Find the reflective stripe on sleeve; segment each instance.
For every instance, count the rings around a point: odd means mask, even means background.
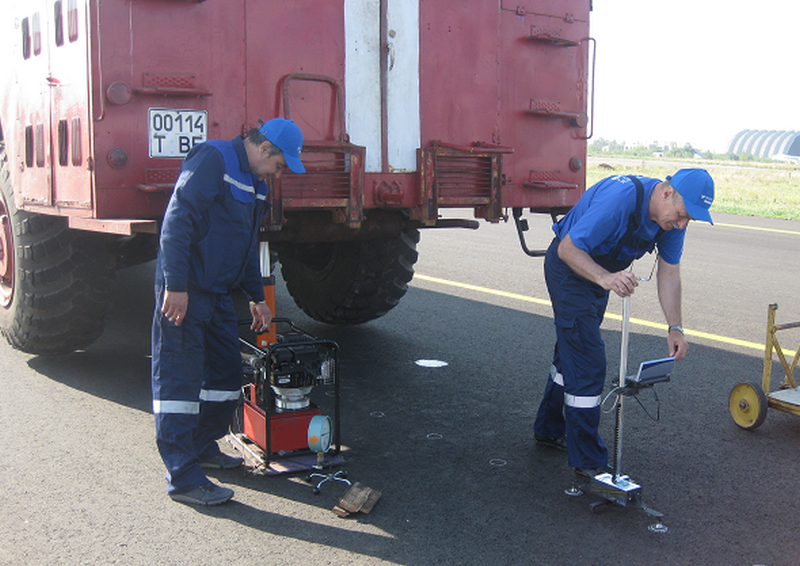
[[[573,408],[586,409],[598,407],[601,403],[601,396],[577,396],[565,393],[564,400],[565,405]]]
[[[202,389],[200,393],[200,401],[215,402],[238,401],[240,394],[240,390],[231,391],[221,390],[208,390]]]
[[[200,408],[199,402],[187,401],[181,401],[159,400],[153,400],[153,414],[199,414]]]
[[[224,181],[236,187],[241,190],[252,194],[256,192],[253,186],[242,183],[226,173],[222,176]]]

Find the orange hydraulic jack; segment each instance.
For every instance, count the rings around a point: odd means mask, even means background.
[[[275,318],[276,308],[275,285],[275,277],[271,269],[272,266],[268,242],[262,242],[260,248],[260,262],[262,274],[262,282],[266,304]],[[257,346],[260,348],[266,348],[275,343],[277,339],[276,330],[276,324],[273,320],[268,331],[257,335]]]
[[[288,319],[273,318],[269,331],[257,335],[257,345],[240,338],[244,348],[242,357],[253,370],[251,381],[244,386],[244,402],[234,424],[235,434],[233,440],[236,446],[266,474],[272,474],[326,467],[341,463],[339,436],[339,404],[338,345],[330,340],[318,340],[298,328]],[[270,259],[267,244],[262,242],[261,253],[262,278],[266,302],[274,316],[275,310],[275,279],[270,272]],[[333,418],[326,416],[311,399],[313,389],[319,387],[326,388],[325,394],[317,400],[333,396]],[[334,458],[325,458],[329,451]]]

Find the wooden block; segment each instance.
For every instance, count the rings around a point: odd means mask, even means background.
[[[340,517],[346,517],[356,512],[369,513],[381,496],[381,492],[365,486],[358,482],[354,482],[348,489],[340,500],[338,504],[332,511]]]
[[[359,512],[368,499],[371,490],[363,485],[359,482],[354,482],[348,489],[338,503],[340,507],[352,513]]]
[[[371,489],[366,502],[361,506],[360,512],[367,514],[369,513],[382,495],[380,491]]]

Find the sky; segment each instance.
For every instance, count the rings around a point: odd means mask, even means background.
[[[695,149],[725,152],[733,135],[744,129],[771,130],[800,130],[800,55],[798,47],[800,32],[800,0],[594,0],[590,23],[591,36],[597,40],[594,138],[630,143],[675,142],[680,144],[691,143]]]

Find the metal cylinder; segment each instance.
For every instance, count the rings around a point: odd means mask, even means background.
[[[619,376],[619,385],[620,389],[624,388],[626,383],[628,356],[629,334],[629,327],[631,298],[628,296],[623,298],[623,310],[620,363]],[[620,390],[616,411],[616,419],[613,467],[612,474],[615,480],[621,475],[622,445],[622,439],[624,424],[624,417],[623,410],[625,395]]]

